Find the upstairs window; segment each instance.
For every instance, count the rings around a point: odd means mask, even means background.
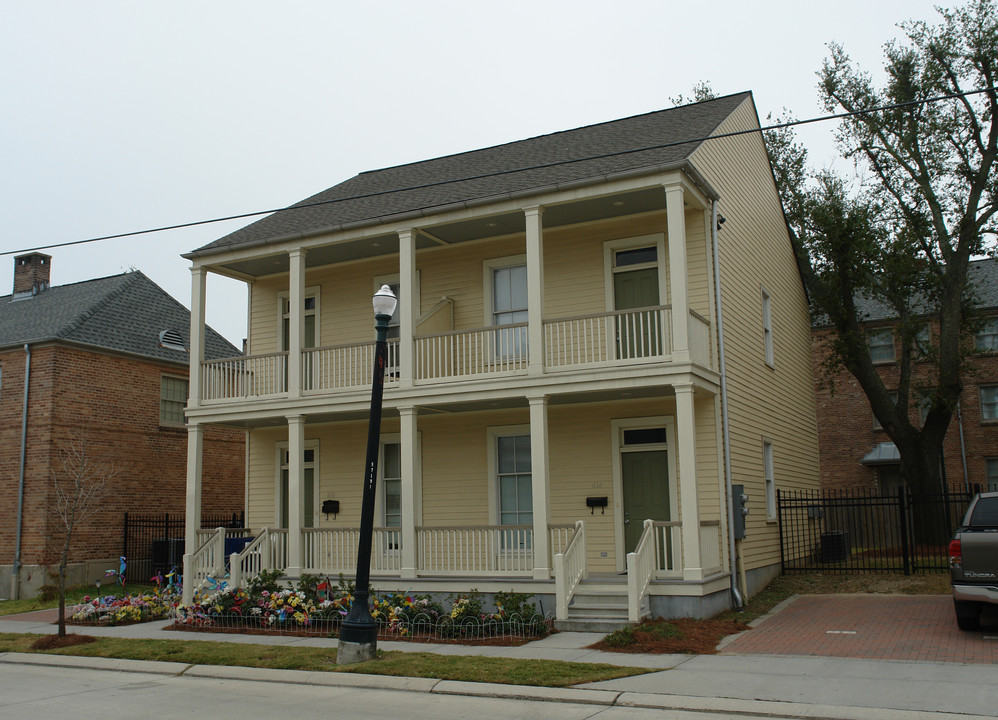
[[[494,331],[494,354],[496,358],[521,358],[526,356],[527,344],[528,301],[527,296],[527,269],[522,256],[518,257],[492,260],[486,263],[489,308],[486,323],[494,327],[514,326]]]
[[[985,386],[980,388],[980,395],[982,419],[986,421],[998,420],[998,386]]]
[[[867,343],[871,359],[875,363],[887,363],[895,361],[895,353],[893,331],[891,328],[882,328],[868,331],[867,336]]]
[[[185,408],[188,397],[188,380],[185,378],[167,375],[162,375],[161,379],[160,424],[168,426],[185,426]]]
[[[991,318],[986,321],[975,336],[975,346],[978,351],[983,352],[993,352],[998,351],[998,318]]]
[[[762,307],[763,333],[765,357],[766,364],[770,366],[774,366],[774,353],[771,310],[771,301],[769,293],[764,289],[762,291]]]

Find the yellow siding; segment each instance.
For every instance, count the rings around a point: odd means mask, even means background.
[[[666,214],[662,211],[635,218],[595,222],[544,231],[545,318],[553,319],[606,312],[604,244],[609,241],[657,233],[667,234]],[[484,264],[487,260],[525,254],[525,240],[522,235],[493,241],[479,241],[419,251],[416,263],[419,276],[419,300],[416,317],[446,296],[453,300],[454,330],[485,327]],[[370,302],[376,276],[398,274],[397,255],[384,258],[307,269],[305,287],[319,287],[319,346],[369,342],[373,335]],[[251,285],[250,354],[262,354],[280,350],[279,295],[288,291],[288,274],[264,277]],[[705,316],[709,316],[709,295],[702,212],[690,211],[686,216],[691,307]],[[668,279],[668,256],[659,264]]]
[[[747,570],[779,562],[778,527],[766,519],[762,451],[763,438],[773,441],[775,478],[778,488],[818,487],[816,416],[811,370],[809,311],[762,141],[758,133],[707,141],[694,155],[694,164],[720,195],[720,212],[728,219],[719,235],[732,453],[731,462],[734,482],[745,483],[752,507],[743,548]],[[775,367],[765,364],[761,299],[762,286],[771,294]],[[757,126],[753,103],[748,99],[716,132],[721,133]]]

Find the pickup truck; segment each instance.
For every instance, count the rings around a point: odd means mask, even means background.
[[[949,562],[955,610],[958,627],[962,630],[979,630],[982,609],[985,604],[998,605],[998,492],[979,493],[970,504],[962,524],[956,531],[954,539],[949,543]]]

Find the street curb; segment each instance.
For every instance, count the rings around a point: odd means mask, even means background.
[[[720,652],[726,647],[745,634],[749,632],[799,599],[800,595],[794,594],[779,603],[766,613],[760,616],[748,623],[750,629],[731,635],[727,636],[716,646],[716,650]]]
[[[204,665],[192,665],[182,673],[184,677],[194,677],[259,682],[265,682],[306,685],[398,690],[429,693],[441,681],[433,678],[424,678],[378,675],[344,672],[340,673],[283,669],[253,668],[234,666]]]
[[[48,654],[6,652],[0,654],[0,663],[4,663],[87,669],[167,675],[179,675],[191,666],[189,664],[163,661],[150,661]]]
[[[589,704],[609,706],[614,705],[621,692],[608,690],[542,687],[460,681],[445,681],[440,681],[431,692],[437,694],[471,696],[510,699]]]

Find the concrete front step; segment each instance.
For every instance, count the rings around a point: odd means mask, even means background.
[[[626,605],[617,605],[593,603],[574,603],[569,606],[568,611],[570,617],[587,618],[627,619],[628,613],[628,609]]]

